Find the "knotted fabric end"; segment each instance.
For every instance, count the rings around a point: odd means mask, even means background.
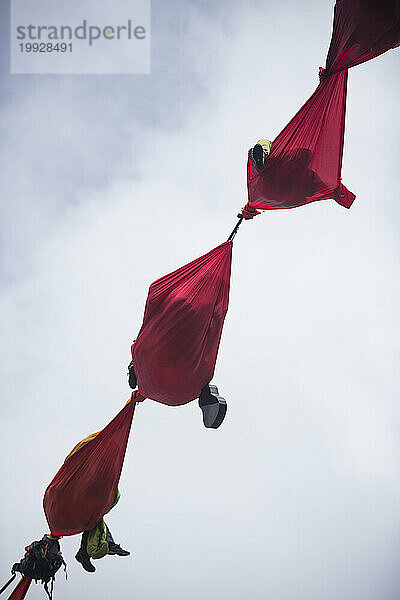
[[[138,390],[136,390],[132,392],[131,399],[134,402],[141,402],[145,400],[146,398],[146,396],[142,395],[140,391]]]
[[[320,83],[321,83],[326,80],[329,75],[329,74],[325,68],[321,67],[319,67],[319,79]]]
[[[260,214],[260,210],[259,212],[255,207],[250,206],[248,202],[243,208],[242,211],[243,218],[246,220],[249,220]]]

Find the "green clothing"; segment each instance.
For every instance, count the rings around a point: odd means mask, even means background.
[[[88,532],[86,547],[86,550],[89,556],[94,559],[100,559],[109,553],[109,547],[107,539],[107,528],[103,518],[93,529]],[[117,504],[120,498],[120,492],[118,488],[113,502],[106,514]]]
[[[94,528],[88,532],[87,543],[87,552],[91,558],[95,559],[99,559],[103,557],[108,554],[109,550],[108,541],[107,543],[106,536],[107,532],[105,523],[103,518],[99,524]]]

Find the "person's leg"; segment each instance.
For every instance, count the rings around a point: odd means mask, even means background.
[[[110,545],[110,543],[113,544],[115,543],[112,535],[107,525],[108,524],[105,524],[106,530],[106,540]]]
[[[93,572],[96,570],[94,566],[90,560],[90,556],[87,551],[87,543],[89,531],[84,531],[82,534],[80,547],[75,557],[76,559],[82,566],[87,572]]]
[[[106,541],[108,542],[109,550],[108,554],[111,555],[126,556],[130,555],[130,552],[123,549],[121,547],[119,544],[116,544],[110,531],[107,525],[106,526]]]
[[[87,543],[89,531],[85,531],[82,533],[81,540],[80,549],[87,554]]]

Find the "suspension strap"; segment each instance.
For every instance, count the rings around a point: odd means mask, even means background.
[[[239,228],[239,227],[242,222],[244,217],[243,217],[242,213],[240,213],[237,215],[238,221],[234,228],[229,236],[227,241],[232,241],[234,238]]]
[[[16,577],[16,573],[12,573],[14,574],[12,576],[0,590],[0,594],[2,594],[7,588],[14,580]]]

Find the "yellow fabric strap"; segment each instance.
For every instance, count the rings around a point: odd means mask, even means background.
[[[88,436],[76,444],[76,445],[69,454],[66,458],[65,460],[67,460],[80,449],[95,438],[100,432],[96,432]]]

